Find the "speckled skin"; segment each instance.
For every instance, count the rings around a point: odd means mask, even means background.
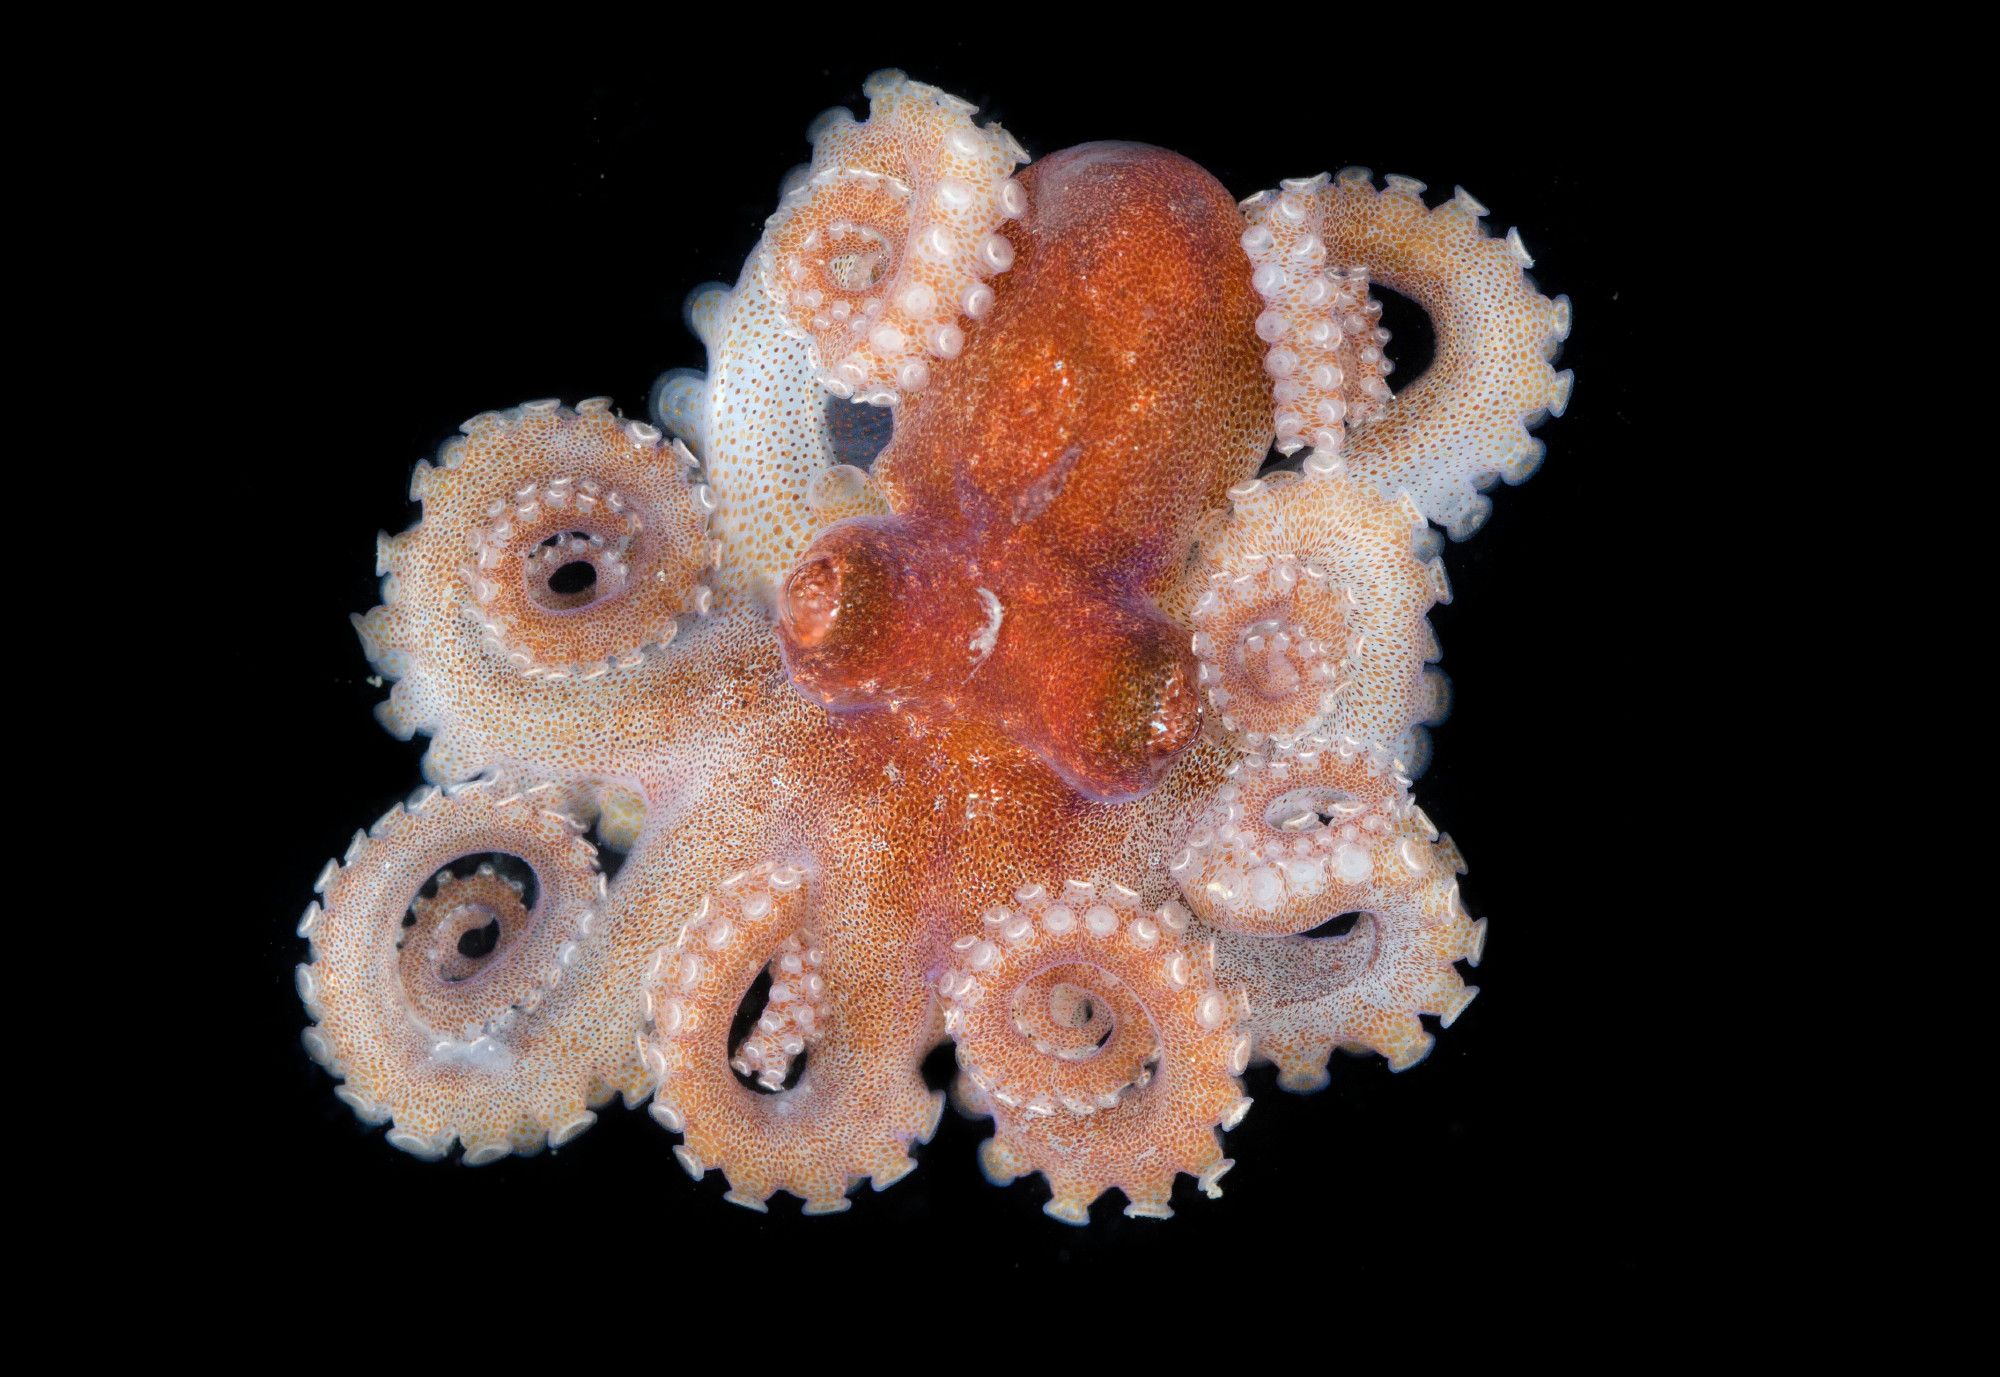
[[[862,245],[908,245],[925,207],[908,195],[858,195],[839,151],[917,148],[893,135],[909,118],[997,158],[1009,148],[942,92],[883,73],[869,125],[822,117],[814,163],[736,288],[698,291],[688,316],[711,349],[711,372],[663,378],[654,412],[685,450],[605,403],[538,403],[475,418],[413,482],[423,521],[379,546],[386,602],[357,622],[370,659],[397,683],[382,717],[399,734],[430,733],[429,790],[355,838],[301,924],[308,1050],[402,1149],[476,1163],[572,1138],[614,1094],[651,1107],[689,1172],[724,1171],[731,1201],[755,1209],[783,1190],[817,1213],[847,1208],[854,1184],[898,1181],[944,1107],[918,1068],[942,1038],[957,1042],[959,1107],[997,1121],[981,1160],[993,1180],[1043,1173],[1053,1217],[1080,1224],[1100,1193],[1121,1189],[1131,1214],[1162,1218],[1177,1171],[1220,1194],[1222,1136],[1251,1107],[1239,1077],[1252,1058],[1275,1060],[1287,1087],[1314,1088],[1335,1046],[1376,1050],[1402,1070],[1431,1045],[1418,1014],[1453,1019],[1471,998],[1453,963],[1477,960],[1485,930],[1458,905],[1459,855],[1409,798],[1416,733],[1441,708],[1425,611],[1445,590],[1428,524],[1396,474],[1427,472],[1427,452],[1391,450],[1367,475],[1316,451],[1297,475],[1253,478],[1274,434],[1272,376],[1243,216],[1209,174],[1165,150],[1101,143],[1050,155],[992,193],[1004,240],[947,349],[893,397],[894,438],[864,473],[877,427],[846,422],[827,329],[772,300],[767,277],[818,218]],[[1406,259],[1365,235],[1346,247],[1385,281]],[[622,503],[564,526],[583,476]],[[607,885],[585,832],[630,854]],[[535,884],[478,869],[489,853],[523,861]],[[1343,910],[1361,914],[1343,937],[1299,936]],[[570,556],[596,562],[597,582],[571,592]],[[913,281],[892,253],[865,280]],[[939,193],[933,168],[910,165],[901,180]],[[1432,256],[1442,302],[1469,312]],[[906,366],[887,338],[869,368]]]
[[[934,387],[902,408],[896,437],[874,468],[896,516],[835,526],[810,548],[795,571],[778,621],[794,681],[825,704],[986,719],[1052,766],[1072,787],[1099,799],[1132,799],[1152,787],[1201,726],[1188,638],[1158,611],[1151,596],[1184,568],[1197,519],[1256,468],[1268,446],[1265,389],[1250,323],[1256,302],[1240,269],[1240,220],[1226,191],[1196,165],[1163,150],[1103,143],[1051,155],[1023,175],[1032,209],[1009,231],[1021,244],[990,319],[961,357],[938,367]]]
[[[1164,601],[1169,613],[1188,626],[1212,728],[1246,750],[1286,749],[1315,734],[1382,745],[1414,772],[1421,771],[1431,752],[1426,725],[1443,719],[1449,695],[1442,673],[1430,666],[1441,654],[1426,614],[1452,596],[1441,558],[1420,558],[1413,547],[1428,527],[1408,498],[1391,498],[1351,475],[1307,470],[1304,474],[1280,473],[1233,492],[1227,513],[1213,520],[1187,575]]]
[[[1328,449],[1344,454],[1350,470],[1393,491],[1406,489],[1425,516],[1462,540],[1482,526],[1491,504],[1484,491],[1498,481],[1521,483],[1540,465],[1544,446],[1527,433],[1549,415],[1562,415],[1570,396],[1573,376],[1549,364],[1572,325],[1569,300],[1542,296],[1523,271],[1534,264],[1516,231],[1490,239],[1480,223],[1488,210],[1462,189],[1433,208],[1423,201],[1424,184],[1394,175],[1378,190],[1367,168],[1297,180],[1246,201],[1245,250],[1266,276],[1256,283],[1277,322],[1260,317],[1261,335],[1274,341],[1273,353],[1308,333],[1315,318],[1337,327],[1343,343],[1335,359],[1349,375],[1334,391],[1370,421]],[[1366,296],[1371,278],[1404,293],[1426,308],[1437,338],[1432,366],[1390,405],[1378,344],[1388,341]],[[1294,293],[1342,265],[1350,266],[1344,293],[1353,303],[1301,308]],[[1319,394],[1310,389],[1296,401],[1276,394],[1286,381],[1310,383],[1303,367],[1273,378],[1280,429],[1288,412],[1300,412],[1308,428],[1320,424],[1310,407]]]

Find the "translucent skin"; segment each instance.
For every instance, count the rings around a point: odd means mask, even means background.
[[[778,617],[789,669],[801,689],[832,708],[882,707],[988,720],[1092,799],[1128,800],[1151,788],[1199,733],[1202,711],[1188,638],[1155,607],[1154,594],[1183,567],[1199,516],[1253,470],[1267,448],[1268,402],[1251,322],[1257,305],[1241,267],[1240,218],[1226,191],[1196,165],[1163,150],[1109,142],[1067,150],[1036,163],[1021,176],[1031,209],[1006,231],[1018,247],[988,323],[899,414],[896,437],[873,470],[897,515],[839,523],[819,536],[789,578]]]
[[[391,732],[428,735],[427,789],[381,818],[321,872],[300,926],[306,1052],[343,1082],[341,1096],[403,1151],[477,1164],[570,1142],[614,1095],[649,1107],[688,1173],[724,1172],[731,1202],[757,1210],[782,1190],[822,1214],[905,1177],[945,1105],[920,1068],[942,1039],[957,1044],[959,1109],[996,1121],[980,1160],[991,1180],[1044,1176],[1050,1216],[1077,1224],[1114,1188],[1134,1216],[1165,1218],[1178,1172],[1217,1196],[1251,1061],[1274,1062],[1286,1089],[1318,1089],[1336,1047],[1413,1067],[1474,996],[1456,964],[1477,965],[1486,931],[1459,903],[1462,856],[1413,802],[1410,778],[1445,699],[1426,613],[1449,593],[1431,520],[1468,532],[1493,476],[1526,477],[1527,426],[1568,399],[1569,378],[1546,367],[1569,315],[1520,276],[1518,239],[1487,240],[1469,196],[1426,211],[1407,181],[1310,178],[1238,206],[1208,174],[1176,154],[1130,144],[1083,145],[1012,172],[1019,146],[945,93],[889,72],[870,78],[871,117],[822,116],[813,152],[735,288],[700,288],[687,310],[711,366],[662,378],[651,424],[620,418],[606,398],[481,414],[412,479],[423,520],[377,545],[384,604],[355,621],[368,658],[396,686],[379,714]],[[1388,395],[1366,298],[1369,277],[1405,286],[1442,320],[1440,362],[1401,398]],[[1270,445],[1311,442],[1298,472],[1255,476]],[[1284,409],[1340,399],[1343,418],[1281,427]],[[1307,935],[1341,913],[1356,916],[1339,936]],[[597,847],[630,853],[611,878]]]

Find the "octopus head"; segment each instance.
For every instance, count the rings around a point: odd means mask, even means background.
[[[1199,734],[1205,708],[1196,686],[1199,669],[1185,638],[1151,608],[1085,588],[1074,576],[1023,557],[1018,550],[982,548],[957,532],[899,518],[856,518],[827,529],[786,577],[779,598],[778,627],[792,681],[808,697],[834,710],[917,709],[939,718],[991,726],[1043,761],[1075,791],[1094,800],[1130,799],[1148,792]]]

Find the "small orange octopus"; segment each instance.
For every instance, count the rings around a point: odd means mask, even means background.
[[[1217,1196],[1252,1061],[1274,1062],[1287,1089],[1318,1089],[1336,1047],[1414,1065],[1477,992],[1460,978],[1485,938],[1459,900],[1460,854],[1410,797],[1448,699],[1426,613],[1450,594],[1438,551],[1480,525],[1493,481],[1525,479],[1542,454],[1527,430],[1566,405],[1571,378],[1550,368],[1569,308],[1534,291],[1518,236],[1490,238],[1469,195],[1428,206],[1418,184],[1350,168],[1239,202],[1195,163],[1156,147],[1091,143],[1032,161],[1010,135],[937,89],[888,71],[869,80],[870,117],[828,112],[736,285],[699,288],[687,308],[711,366],[662,378],[647,421],[624,420],[604,398],[475,416],[412,481],[423,520],[379,545],[384,603],[356,621],[369,658],[395,685],[379,716],[398,735],[428,734],[427,788],[375,824],[322,873],[301,925],[307,1051],[343,1082],[337,1093],[406,1152],[478,1164],[569,1142],[613,1096],[649,1106],[691,1176],[722,1170],[733,1202],[760,1210],[780,1190],[825,1213],[907,1174],[947,1104],[920,1070],[940,1041],[955,1043],[957,1108],[995,1121],[981,1161],[994,1181],[1043,1174],[1053,1217],[1077,1224],[1113,1188],[1134,1216],[1165,1217],[1178,1173]],[[1373,280],[1416,298],[1437,329],[1432,368],[1394,394]]]

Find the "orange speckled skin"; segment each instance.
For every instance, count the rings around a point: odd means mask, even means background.
[[[787,581],[778,619],[789,671],[802,692],[836,710],[881,709],[987,722],[1046,762],[1077,792],[1098,800],[1133,799],[1153,787],[1200,731],[1202,712],[1186,637],[1154,607],[1154,598],[1185,568],[1198,519],[1255,470],[1268,442],[1268,389],[1252,324],[1258,308],[1239,245],[1241,219],[1227,190],[1188,159],[1142,145],[1099,142],[1045,157],[1022,174],[1030,209],[1007,230],[1018,259],[997,282],[993,316],[905,409],[874,473],[900,514],[843,521],[821,534]]]

